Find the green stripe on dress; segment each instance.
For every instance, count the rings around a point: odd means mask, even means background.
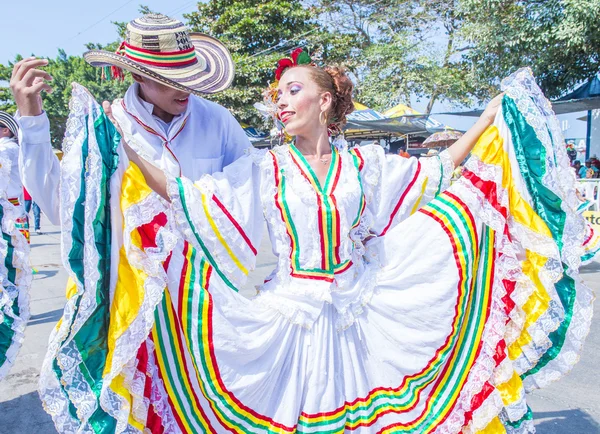
[[[566,217],[566,213],[561,209],[561,199],[548,188],[542,184],[543,177],[546,173],[546,150],[533,129],[520,112],[512,98],[503,97],[502,107],[505,121],[510,131],[518,163],[529,192],[533,199],[535,211],[547,224],[561,252],[563,244],[562,239]],[[554,286],[565,311],[565,317],[558,329],[548,335],[553,345],[539,360],[535,367],[521,375],[522,379],[537,373],[561,353],[572,318],[576,292],[575,281],[565,273],[560,281]]]

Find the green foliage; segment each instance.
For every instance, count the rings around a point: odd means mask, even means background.
[[[49,59],[49,65],[44,68],[53,78],[51,85],[54,91],[48,94],[42,93],[44,108],[50,120],[52,143],[54,147],[59,148],[63,138],[69,109],[68,104],[71,94],[71,83],[76,82],[86,87],[100,101],[106,100],[111,101],[118,97],[122,97],[130,83],[127,79],[125,82],[113,81],[105,81],[101,79],[101,70],[88,65],[83,58],[78,56],[68,56],[63,50],[59,50],[58,56],[54,59]],[[0,90],[1,107],[14,114],[15,108],[9,89],[5,87]],[[14,63],[9,63],[8,67],[0,64],[0,80],[9,80]],[[22,59],[16,58],[15,63]]]
[[[319,58],[334,62],[339,62],[347,57],[352,45],[351,38],[345,35],[338,38],[321,27],[317,19],[319,11],[316,7],[306,8],[300,0],[263,0],[259,1],[237,0],[213,0],[206,3],[199,3],[196,11],[185,15],[191,30],[207,33],[221,40],[230,50],[236,66],[236,76],[232,87],[225,92],[206,97],[230,109],[239,121],[256,126],[264,122],[252,104],[262,100],[262,91],[273,81],[276,62],[281,58],[288,55],[297,46],[307,47],[313,59]]]
[[[461,0],[461,12],[465,17],[465,25],[462,30],[463,35],[469,42],[470,47],[465,53],[465,60],[482,81],[495,83],[522,66],[530,66],[547,97],[558,97],[580,82],[592,77],[597,73],[600,67],[600,0]]]
[[[299,46],[307,48],[313,60],[326,64],[343,64],[350,72],[356,85],[355,99],[373,108],[384,110],[400,102],[410,104],[411,97],[426,101],[428,113],[437,101],[468,105],[488,99],[496,93],[499,80],[522,66],[531,66],[543,89],[551,97],[560,96],[578,83],[596,74],[600,66],[600,0],[248,0],[211,0],[198,3],[195,11],[185,15],[189,28],[218,37],[231,51],[236,67],[236,76],[232,87],[225,92],[207,97],[230,109],[239,121],[261,127],[262,119],[252,105],[262,99],[262,92],[274,78],[275,62]],[[71,82],[76,81],[87,87],[100,100],[111,100],[124,94],[130,78],[125,83],[100,80],[101,70],[88,66],[80,56],[68,56],[62,50],[46,69],[54,78],[52,94],[43,96],[45,109],[50,117],[54,146],[61,141],[68,109]],[[9,88],[0,86],[0,109],[14,112],[15,108]],[[91,42],[86,48],[114,51],[119,46],[116,42],[105,47]],[[9,79],[12,67],[0,65],[0,81]],[[115,23],[121,41],[124,36],[126,23]],[[140,13],[153,12],[142,5]]]

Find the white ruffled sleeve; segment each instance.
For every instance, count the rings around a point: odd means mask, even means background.
[[[260,169],[256,163],[260,158],[259,152],[251,149],[250,154],[240,158],[220,172],[213,175],[205,175],[195,183],[186,178],[174,178],[169,181],[168,189],[177,228],[188,242],[203,253],[221,278],[233,289],[240,288],[245,282],[248,274],[255,266],[257,250],[261,240],[264,221],[260,196]]]
[[[383,236],[394,226],[416,212],[421,207],[425,205],[437,195],[448,187],[454,166],[450,155],[445,151],[434,157],[416,158],[405,158],[398,155],[386,155],[383,148],[377,145],[370,145],[351,150],[361,161],[361,177],[368,210],[372,216],[371,233],[378,236]]]

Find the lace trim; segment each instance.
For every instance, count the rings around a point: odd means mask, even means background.
[[[11,282],[8,278],[8,271],[4,260],[0,261],[0,325],[4,320],[6,315],[12,319],[11,329],[14,333],[10,344],[5,354],[6,360],[0,367],[0,379],[6,376],[15,361],[23,341],[25,328],[30,315],[29,306],[29,290],[32,278],[29,260],[29,244],[21,232],[15,225],[15,221],[22,216],[22,208],[14,206],[4,198],[0,198],[0,204],[4,213],[1,225],[2,232],[10,237],[10,242],[13,248],[13,266],[16,272],[15,282]],[[8,242],[0,236],[0,257],[5,258],[8,252]],[[19,309],[19,316],[14,315],[12,307],[16,302]],[[5,163],[1,160],[0,176],[4,176]],[[10,173],[10,164],[7,169]]]

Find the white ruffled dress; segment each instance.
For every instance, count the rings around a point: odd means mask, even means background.
[[[418,160],[387,155],[377,145],[348,149],[342,140],[334,145],[330,170],[322,186],[295,146],[250,152],[219,174],[204,177],[195,184],[183,178],[169,180],[169,204],[148,189],[138,168],[128,163],[112,134],[97,104],[84,92],[75,92],[72,138],[62,169],[71,177],[81,172],[82,185],[95,188],[63,198],[64,215],[81,215],[69,223],[74,239],[90,252],[82,265],[65,260],[74,281],[62,322],[53,336],[41,379],[41,395],[60,432],[367,433],[534,432],[524,392],[548,384],[573,367],[590,325],[593,295],[578,276],[580,263],[594,254],[598,239],[576,210],[575,182],[557,120],[527,69],[504,81],[506,94],[494,124],[482,135],[460,179],[447,189],[453,167],[447,154]],[[237,293],[253,268],[265,220],[278,266],[250,300]],[[84,277],[98,275],[112,274],[110,286]],[[84,224],[88,235],[78,238],[74,228]]]

